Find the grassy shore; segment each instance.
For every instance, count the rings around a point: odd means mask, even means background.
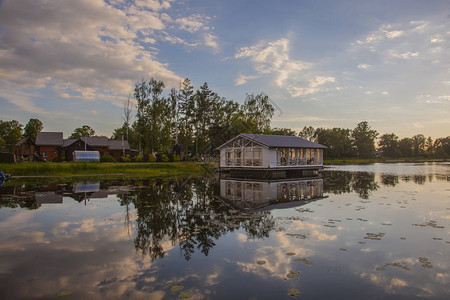
[[[447,161],[446,159],[426,158],[369,158],[365,159],[361,158],[345,158],[341,159],[324,159],[324,165],[332,165],[355,164],[360,164],[383,163],[408,163],[421,162],[440,162]]]
[[[204,165],[195,162],[145,163],[73,163],[28,163],[6,164],[0,164],[0,170],[7,174],[11,174],[15,177],[58,176],[89,176],[93,175],[116,176],[121,176],[125,175],[129,176],[152,177],[178,176],[201,175],[212,171],[212,167],[208,165]]]

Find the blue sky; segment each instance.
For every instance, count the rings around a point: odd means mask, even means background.
[[[304,126],[353,128],[361,121],[366,121],[381,134],[393,132],[404,138],[419,133],[436,138],[450,135],[450,1],[308,1],[184,0],[0,0],[0,120],[17,119],[25,125],[29,118],[42,119],[45,131],[62,131],[67,135],[85,123],[94,128],[97,134],[110,136],[113,130],[122,125],[123,103],[132,91],[134,82],[152,77],[165,81],[167,88],[176,87],[183,78],[190,78],[196,88],[205,82],[222,97],[242,103],[247,93],[267,93],[277,108],[272,125],[300,130]]]

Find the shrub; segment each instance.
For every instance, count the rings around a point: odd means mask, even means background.
[[[179,155],[173,155],[173,161],[175,162],[179,162],[181,159]]]
[[[154,156],[150,154],[149,156],[148,154],[148,162],[155,162],[156,160],[155,156]]]
[[[162,154],[161,157],[161,161],[164,162],[168,162],[169,161],[169,157],[165,154]]]
[[[144,155],[138,155],[134,157],[134,161],[137,162],[143,162],[144,157],[142,156]]]
[[[100,161],[103,162],[113,162],[115,161],[114,157],[107,153],[108,154],[104,154],[103,157],[102,155]]]
[[[124,162],[131,162],[131,158],[129,154],[125,155],[127,156],[121,156],[121,161]]]
[[[58,157],[54,157],[52,160],[52,162],[59,162],[59,161]]]

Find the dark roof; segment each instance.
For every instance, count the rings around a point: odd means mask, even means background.
[[[79,139],[85,142],[90,146],[95,147],[108,147],[109,145],[108,138],[104,136],[96,136],[92,137],[82,137]]]
[[[109,140],[109,149],[112,150],[122,150],[122,141],[120,140]],[[124,140],[124,148],[125,150],[129,150],[130,148],[129,144],[127,140]]]
[[[276,147],[293,148],[316,148],[323,149],[328,148],[320,144],[309,141],[296,136],[273,135],[251,134],[241,134],[239,135],[252,140],[256,142],[272,148]]]
[[[17,142],[15,146],[17,146],[17,147],[22,145],[23,144],[27,142],[29,142],[33,144],[35,143],[29,138],[24,136],[25,137],[23,137]]]
[[[67,147],[74,143],[74,142],[78,140],[76,139],[65,139],[64,138],[62,147]]]
[[[61,132],[38,132],[36,136],[36,139],[35,144],[39,146],[45,145],[46,146],[62,146],[63,144],[63,133]]]

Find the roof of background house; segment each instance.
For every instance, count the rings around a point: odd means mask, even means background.
[[[112,150],[121,150],[124,148],[125,150],[129,150],[130,148],[128,141],[126,140],[123,141],[123,148],[122,147],[122,141],[120,140],[109,140],[109,149]]]
[[[38,132],[36,136],[36,139],[35,144],[39,146],[62,146],[63,144],[63,133],[61,132]]]
[[[34,142],[29,138],[25,136],[23,137],[17,142],[15,146],[20,146],[26,142],[28,141],[34,144]]]
[[[81,137],[80,139],[85,142],[90,146],[93,147],[108,147],[109,145],[109,141],[107,137],[103,136],[94,136],[92,137]]]
[[[232,139],[232,140],[238,137],[241,136],[271,148],[277,147],[282,148],[309,148],[322,149],[326,149],[327,147],[323,145],[306,140],[296,136],[273,135],[251,134],[241,134]],[[226,144],[231,141],[231,140],[216,148],[218,149],[222,148]]]
[[[62,147],[67,147],[74,143],[74,142],[78,140],[76,139],[65,139],[64,138]]]

